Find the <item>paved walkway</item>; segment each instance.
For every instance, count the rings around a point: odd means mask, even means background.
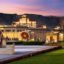
[[[11,55],[0,55],[0,62],[7,62],[8,61],[16,58],[17,60],[17,58],[29,55],[33,54],[37,52],[37,53],[42,51],[46,51],[52,49],[57,48],[57,46],[19,46],[21,45],[13,47],[15,48],[15,54]]]

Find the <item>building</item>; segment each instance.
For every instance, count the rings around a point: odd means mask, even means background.
[[[0,32],[1,30],[4,37],[7,41],[43,41],[44,43],[44,41],[48,43],[50,42],[54,42],[63,41],[64,39],[64,35],[63,37],[64,31],[63,33],[63,28],[60,28],[64,25],[61,25],[61,20],[63,22],[64,20],[62,20],[60,18],[60,22],[58,21],[58,23],[52,24],[54,23],[49,24],[52,26],[48,26],[44,20],[40,20],[40,21],[42,21],[44,22],[40,24],[42,25],[38,27],[38,24],[40,23],[37,23],[39,20],[30,20],[30,18],[26,15],[25,14],[19,17],[21,18],[17,21],[13,22],[9,25],[7,25],[3,24],[5,25],[1,24],[0,27]],[[50,20],[48,21],[53,21],[49,18],[46,18]],[[54,20],[54,18],[51,18],[55,21],[56,21],[58,20]]]

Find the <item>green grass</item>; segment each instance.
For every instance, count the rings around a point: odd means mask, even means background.
[[[41,54],[27,58],[17,61],[16,61],[8,64],[64,64],[64,49],[60,49],[62,50],[58,50],[50,52],[43,54]]]

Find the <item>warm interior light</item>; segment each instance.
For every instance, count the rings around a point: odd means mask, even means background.
[[[36,28],[36,21],[32,21],[32,27]]]
[[[63,41],[63,33],[60,33],[59,36],[59,40],[62,41]]]
[[[43,29],[46,29],[48,27],[45,25],[43,25]]]
[[[57,30],[61,28],[58,26],[57,27],[53,28]]]

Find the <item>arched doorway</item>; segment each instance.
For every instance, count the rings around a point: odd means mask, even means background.
[[[53,43],[57,43],[58,39],[57,41],[57,33],[52,32],[48,32],[47,34],[46,32],[46,44]]]

